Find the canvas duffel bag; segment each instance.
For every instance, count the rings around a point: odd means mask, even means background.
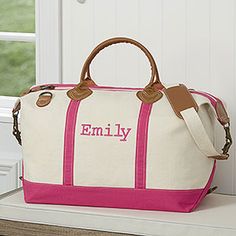
[[[228,158],[228,151],[232,142],[229,127],[229,118],[221,101],[217,98],[207,93],[188,89],[181,84],[171,86],[163,85],[160,81],[156,64],[150,52],[142,45],[136,41],[126,38],[113,38],[103,42],[94,49],[85,62],[81,74],[80,84],[52,84],[33,87],[24,93],[17,103],[13,111],[14,125],[13,133],[22,145],[23,155],[23,185],[25,201],[31,203],[65,204],[72,205],[122,208],[189,212],[195,209],[208,192],[215,172],[216,160],[224,160]],[[90,65],[95,56],[104,48],[116,43],[130,43],[140,48],[148,58],[151,66],[151,80],[144,89],[98,86],[91,78],[89,70]],[[218,152],[213,145],[213,126],[217,119],[226,131],[226,143],[223,148],[223,152]],[[20,128],[18,124],[18,117],[19,109],[21,114],[20,119]]]

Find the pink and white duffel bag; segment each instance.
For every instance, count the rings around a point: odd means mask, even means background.
[[[184,85],[166,86],[160,82],[156,64],[150,52],[142,45],[136,41],[126,38],[113,38],[103,42],[96,47],[88,57],[82,69],[80,83],[76,85],[72,84],[53,84],[34,87],[24,93],[17,103],[13,111],[14,124],[13,133],[22,146],[23,154],[23,185],[25,201],[29,203],[41,203],[120,208],[189,212],[194,210],[209,191],[214,174],[217,160],[224,160],[228,158],[228,151],[232,142],[229,129],[229,118],[221,101],[217,98],[207,93],[187,89]],[[98,86],[90,77],[89,66],[96,55],[104,48],[116,43],[130,43],[140,48],[148,58],[151,66],[151,80],[145,88],[127,88]],[[213,144],[213,127],[216,120],[220,122],[226,133],[226,142],[221,152],[217,151]],[[21,114],[19,128],[18,124],[18,116],[19,110]]]

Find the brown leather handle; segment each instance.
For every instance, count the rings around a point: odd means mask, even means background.
[[[80,82],[84,82],[86,79],[90,78],[89,68],[92,61],[96,56],[99,52],[105,48],[115,44],[122,43],[128,43],[136,46],[142,50],[147,57],[150,63],[152,72],[151,77],[149,84],[150,85],[156,83],[161,83],[159,77],[157,66],[153,57],[146,47],[145,47],[140,43],[132,39],[123,37],[115,37],[117,38],[112,38],[105,41],[99,44],[90,54],[86,60],[83,66],[81,73]]]
[[[154,59],[149,51],[140,43],[132,39],[123,37],[115,37],[117,38],[112,38],[105,41],[99,44],[90,54],[86,60],[84,64],[81,72],[80,83],[72,89],[67,91],[67,95],[70,99],[75,100],[81,100],[86,98],[90,96],[93,92],[89,87],[96,84],[94,82],[91,78],[89,68],[92,61],[99,52],[105,48],[114,44],[123,43],[128,43],[133,45],[141,49],[147,57],[150,63],[151,67],[151,77],[150,81],[146,87],[142,91],[138,91],[136,94],[139,99],[143,102],[148,103],[153,103],[157,101],[162,97],[162,93],[158,90],[164,87],[163,86],[160,81],[157,66]]]

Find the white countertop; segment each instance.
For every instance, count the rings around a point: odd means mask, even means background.
[[[123,209],[94,208],[88,207],[65,206],[36,204],[26,204],[23,199],[23,193],[21,189],[10,194],[0,197],[0,218],[10,220],[64,226],[69,227],[117,232],[144,235],[179,236],[196,236],[236,236],[236,196],[229,196],[216,194],[212,194],[206,197],[199,208],[194,213],[178,213],[150,211],[127,210]]]

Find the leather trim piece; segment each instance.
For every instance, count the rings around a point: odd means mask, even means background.
[[[223,105],[220,101],[217,101],[216,104],[215,108],[217,116],[218,119],[221,124],[224,125],[228,124],[230,121],[230,119]]]
[[[156,89],[150,86],[149,86],[145,88],[141,91],[139,91],[136,93],[137,97],[143,102],[146,103],[154,103],[161,99],[163,97],[163,93],[158,90],[154,90]]]
[[[36,102],[36,105],[39,107],[44,107],[48,105],[51,101],[53,96],[51,92],[44,92],[40,94]]]
[[[91,78],[90,76],[89,69],[91,63],[98,53],[102,50],[114,44],[123,43],[128,43],[140,48],[147,57],[150,63],[152,73],[150,83],[148,84],[152,84],[155,82],[161,83],[159,77],[157,66],[153,57],[149,50],[140,43],[132,39],[123,37],[114,37],[116,38],[111,38],[104,41],[97,46],[95,47],[86,60],[82,68],[80,80],[80,82],[83,82],[86,77],[86,74]]]
[[[70,99],[78,101],[78,100],[82,100],[86,98],[92,94],[93,93],[91,89],[85,87],[81,87],[80,85],[72,89],[68,90],[67,95]]]
[[[173,109],[176,114],[179,118],[183,119],[182,114],[181,116],[181,111],[185,110],[192,107],[197,111],[198,111],[198,106],[196,102],[191,94],[185,85],[181,84],[178,86],[176,86],[168,88],[164,88],[163,90]]]

